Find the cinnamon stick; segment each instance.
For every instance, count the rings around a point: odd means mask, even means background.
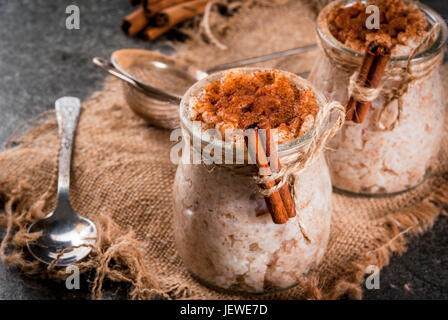
[[[246,143],[250,157],[254,160],[259,170],[259,174],[263,176],[267,176],[272,174],[267,159],[265,151],[262,144],[258,130],[252,130],[252,132],[247,136]],[[270,212],[274,223],[279,224],[285,224],[288,220],[288,214],[286,210],[281,196],[278,190],[276,190],[268,196],[265,196],[265,200],[268,208]],[[272,189],[276,184],[275,180],[261,185],[263,189]]]
[[[357,82],[360,86],[368,88],[378,88],[381,83],[381,81],[391,55],[391,50],[387,47],[371,41],[366,48],[359,72]],[[371,105],[371,102],[358,102],[351,96],[346,109],[346,120],[351,120],[357,123],[362,123],[364,120]]]
[[[272,172],[276,173],[281,170],[281,165],[280,160],[278,155],[276,143],[272,134],[271,133],[271,128],[270,121],[267,122],[258,126],[261,129],[265,130],[264,144],[266,147],[266,154],[269,158],[269,162]],[[295,217],[296,216],[294,203],[288,186],[285,182],[279,190],[280,195],[289,218]],[[275,180],[276,185],[281,182],[281,178]]]
[[[166,22],[165,26],[153,27],[148,27],[143,33],[145,38],[149,40],[153,40],[166,32],[171,29],[178,24],[195,16],[203,13],[208,0],[193,0],[174,6],[162,11],[160,14],[163,14],[164,18],[163,18]]]
[[[123,31],[127,34],[131,36],[135,35],[139,32],[144,29],[148,22],[148,18],[145,15],[143,8],[141,7],[124,18],[124,19],[121,24],[121,27]]]
[[[154,16],[161,11],[167,8],[175,6],[179,4],[184,3],[189,1],[191,0],[146,0],[143,5],[145,13],[149,18]]]

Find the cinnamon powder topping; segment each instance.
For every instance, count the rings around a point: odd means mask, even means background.
[[[278,129],[280,141],[296,138],[301,132],[302,125],[309,126],[310,118],[313,122],[318,110],[318,106],[313,91],[307,88],[298,88],[279,71],[258,71],[250,74],[235,70],[224,73],[221,79],[206,86],[203,93],[193,107],[191,120],[202,121],[206,128],[216,128],[222,131],[229,129],[233,130],[246,128],[269,120],[272,128]]]
[[[358,51],[363,51],[368,43],[375,41],[380,44],[390,48],[402,46],[415,47],[419,39],[425,35],[429,25],[423,12],[412,2],[406,3],[402,0],[375,0],[367,2],[367,5],[375,5],[379,8],[380,14],[380,29],[372,29],[370,30],[366,28],[366,20],[370,14],[366,15],[366,6],[359,1],[351,6],[337,9],[332,12],[329,17],[329,30],[335,38],[352,49]]]

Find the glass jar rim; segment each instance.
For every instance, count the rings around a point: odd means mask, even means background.
[[[303,82],[306,82],[307,87],[311,89],[316,95],[316,99],[320,108],[322,108],[326,101],[325,97],[318,93],[317,91],[311,83],[295,74],[286,71],[269,68],[253,67],[244,67],[220,71],[212,74],[198,81],[192,86],[187,91],[181,99],[180,108],[180,113],[181,125],[194,139],[198,139],[202,142],[216,146],[224,150],[232,152],[236,149],[235,143],[231,143],[221,140],[213,139],[210,135],[202,134],[203,130],[195,130],[193,122],[190,118],[191,99],[199,96],[205,86],[221,78],[224,73],[233,70],[238,70],[248,73],[252,73],[258,71],[274,71],[283,73],[295,85],[303,88]],[[297,138],[281,144],[278,147],[279,156],[289,154],[306,146],[310,143],[313,137],[315,129],[315,124],[313,127],[304,134]]]
[[[332,35],[328,28],[327,18],[329,13],[334,9],[341,6],[345,7],[350,6],[359,1],[365,4],[367,0],[336,0],[326,5],[320,12],[317,19],[317,33],[319,38],[332,47],[353,57],[362,57],[363,53],[358,52],[351,49],[343,44]],[[435,41],[427,48],[421,52],[420,52],[410,61],[417,62],[421,62],[426,61],[436,56],[444,49],[448,42],[448,28],[446,23],[442,17],[433,9],[426,5],[419,2],[414,3],[422,10],[431,26],[433,26],[438,22],[440,25],[439,33]],[[390,60],[393,62],[404,62],[409,60],[409,55],[403,56],[392,56]]]

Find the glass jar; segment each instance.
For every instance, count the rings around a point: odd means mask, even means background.
[[[330,228],[332,188],[328,168],[324,157],[319,152],[306,170],[294,175],[293,189],[296,217],[290,218],[286,224],[274,224],[261,194],[253,178],[254,170],[253,165],[245,164],[195,164],[179,163],[174,184],[174,235],[178,252],[190,272],[198,279],[207,285],[235,292],[264,293],[287,288],[295,285],[297,276],[304,274],[321,261],[327,245]],[[222,72],[218,72],[197,83],[187,91],[181,103],[180,110],[184,142],[196,140],[201,142],[197,144],[187,142],[189,154],[200,153],[208,144],[222,148],[222,155],[231,153],[235,155],[242,151],[247,161],[247,154],[243,148],[238,151],[235,144],[210,139],[207,134],[195,129],[190,119],[189,109],[207,84],[220,79]],[[279,157],[283,166],[296,159],[298,155],[307,150],[316,127],[297,139],[278,146]],[[296,84],[298,76],[285,72],[288,78]],[[311,242],[305,240],[299,223],[306,231]],[[264,69],[254,68],[242,68],[245,73]],[[318,100],[319,106],[324,102]]]
[[[381,195],[398,193],[414,187],[421,183],[430,170],[431,164],[438,152],[443,129],[445,108],[439,71],[439,67],[447,40],[447,26],[438,14],[423,4],[416,3],[426,15],[428,22],[433,26],[438,23],[440,27],[436,38],[429,47],[411,59],[411,68],[417,72],[432,70],[427,76],[412,83],[407,92],[399,99],[386,104],[386,97],[382,94],[373,102],[363,123],[346,122],[344,126],[329,144],[328,158],[333,186],[337,189],[352,193],[370,195]],[[362,54],[353,51],[334,38],[328,27],[328,16],[337,7],[349,5],[355,2],[343,0],[329,3],[319,14],[317,32],[321,50],[309,78],[316,88],[333,100],[346,104],[349,97],[348,89],[350,77],[358,70],[361,63]],[[400,76],[399,70],[406,71],[409,56],[392,56],[385,71]],[[398,81],[388,80],[383,84],[385,89],[398,89]]]

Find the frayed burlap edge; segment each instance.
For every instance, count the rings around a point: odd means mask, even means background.
[[[181,292],[176,291],[177,288],[163,288],[155,273],[150,271],[144,257],[143,245],[140,241],[136,240],[133,232],[124,230],[108,216],[101,215],[93,219],[98,229],[98,238],[88,259],[76,264],[81,274],[94,273],[91,291],[93,299],[101,299],[103,285],[106,280],[131,285],[128,293],[130,299],[170,298],[169,293],[182,296]],[[0,200],[5,203],[3,214],[0,218],[0,227],[6,227],[6,232],[0,246],[0,257],[5,264],[20,268],[26,275],[38,277],[44,279],[65,280],[67,276],[65,268],[59,268],[51,265],[47,266],[31,258],[26,248],[27,241],[32,241],[35,237],[26,233],[28,228],[35,221],[44,217],[47,212],[43,210],[47,205],[48,197],[54,189],[53,184],[40,200],[28,208],[25,199],[21,196],[25,190],[33,188],[25,181],[21,181],[17,187],[9,193],[0,193]],[[55,172],[53,181],[57,180],[57,173]]]

